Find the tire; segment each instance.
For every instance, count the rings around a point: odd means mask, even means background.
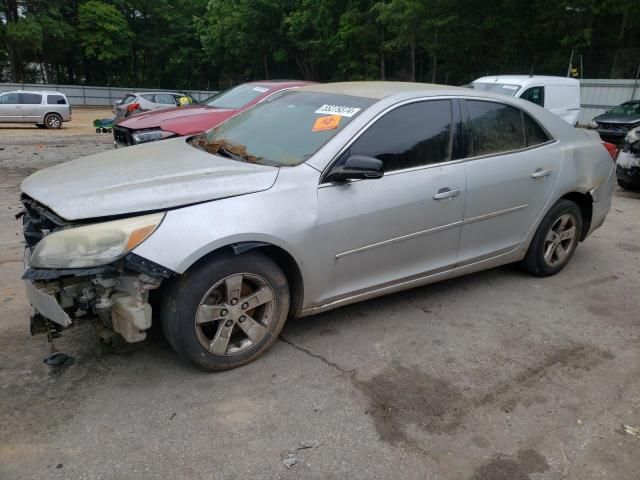
[[[60,115],[53,113],[49,113],[51,114],[47,114],[44,118],[44,125],[45,125],[47,129],[58,129],[62,127],[62,119]]]
[[[617,178],[617,182],[618,184],[622,189],[629,190],[631,189],[629,182],[619,178]]]
[[[536,276],[544,277],[556,274],[566,266],[574,254],[582,234],[583,221],[580,209],[574,202],[562,198],[548,212],[540,224],[533,238],[522,264],[527,271]],[[568,234],[573,227],[573,235]]]
[[[35,124],[36,127],[40,129],[44,129],[45,127],[45,125],[43,124]]]
[[[227,254],[214,256],[205,262],[197,265],[181,276],[173,279],[168,285],[163,295],[160,310],[160,319],[165,338],[179,355],[205,370],[218,371],[234,368],[250,362],[265,352],[277,339],[287,319],[290,299],[288,282],[285,275],[276,263],[264,254],[256,251],[250,251],[240,255]]]

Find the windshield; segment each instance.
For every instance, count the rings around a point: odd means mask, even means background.
[[[234,109],[238,109],[243,107],[254,100],[258,97],[270,91],[270,88],[254,84],[244,84],[219,93],[205,100],[203,103],[211,107],[217,108]]]
[[[506,95],[511,96],[515,96],[521,86],[510,84],[506,84],[493,82],[491,83],[473,83],[473,88],[477,90]]]
[[[267,101],[236,116],[219,126],[194,138],[192,144],[211,153],[249,162],[275,166],[293,166],[304,162],[376,100],[367,98],[314,92],[288,91],[271,98]]]
[[[640,115],[640,103],[634,102],[624,103],[616,107],[610,111],[610,113],[628,115]]]

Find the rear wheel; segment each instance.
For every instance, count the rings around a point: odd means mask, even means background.
[[[216,371],[237,367],[252,361],[266,351],[276,340],[287,318],[289,306],[289,290],[286,276],[274,261],[259,252],[248,252],[241,255],[219,255],[189,271],[169,285],[161,305],[161,321],[164,333],[168,341],[181,356],[207,370]]]
[[[549,276],[557,273],[567,265],[576,250],[582,231],[583,223],[580,208],[572,201],[562,199],[551,208],[540,224],[529,247],[523,263],[524,268],[531,273],[538,276]]]
[[[54,113],[50,113],[45,116],[44,120],[46,128],[51,129],[57,129],[61,128],[62,124],[62,119],[60,115]]]

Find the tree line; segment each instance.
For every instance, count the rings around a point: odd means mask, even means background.
[[[247,80],[277,78],[297,78],[319,81],[386,79],[462,84],[484,74],[527,73],[566,75],[571,53],[605,51],[607,75],[633,78],[640,56],[640,2],[636,0],[197,0],[0,0],[0,81],[154,87],[188,89],[218,89]]]

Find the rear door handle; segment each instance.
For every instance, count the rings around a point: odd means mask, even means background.
[[[550,169],[545,170],[541,168],[539,168],[530,176],[535,179],[544,177],[549,176],[552,172],[552,170]]]
[[[441,200],[458,196],[460,194],[460,190],[458,189],[451,189],[447,187],[448,188],[443,188],[438,191],[439,192],[434,195],[433,194],[433,199],[437,200]]]

